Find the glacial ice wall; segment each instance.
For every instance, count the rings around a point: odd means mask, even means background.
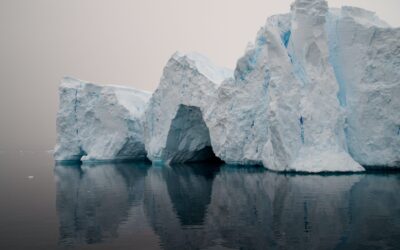
[[[84,88],[72,83],[61,86],[61,103],[58,120],[59,141],[56,159],[74,159],[87,154],[83,159],[115,159],[147,157],[154,162],[167,164],[219,159],[231,164],[257,164],[276,171],[328,172],[332,171],[355,172],[374,167],[400,167],[400,28],[392,28],[373,13],[359,8],[349,7],[330,10],[325,0],[297,0],[292,4],[290,13],[270,17],[258,33],[254,42],[249,44],[244,54],[237,62],[236,68],[232,71],[215,66],[203,56],[195,53],[175,53],[165,67],[158,87],[147,103],[148,94],[138,93],[122,99],[132,101],[130,108],[137,106],[140,110],[127,119],[124,112],[112,112],[112,118],[101,115],[101,122],[94,128],[87,125],[94,123],[92,113],[99,114],[107,113],[109,99],[103,94],[100,102],[87,98],[98,91],[96,86],[88,85]],[[77,99],[75,89],[79,89],[81,100],[74,106]],[[102,139],[95,138],[98,134],[107,137]],[[79,126],[79,136],[74,136]],[[124,152],[122,157],[117,152]],[[126,146],[120,144],[125,140]]]
[[[145,159],[146,153],[144,146],[142,116],[144,112],[146,103],[150,97],[150,93],[120,86],[102,86],[85,82],[67,77],[63,79],[59,89],[60,97],[60,107],[57,116],[57,144],[54,156],[57,161],[70,160],[97,161],[137,159]]]
[[[400,166],[400,32],[400,28],[391,28],[371,12],[353,7],[345,7],[338,11],[331,11],[330,25],[326,28],[330,34],[331,62],[335,70],[340,87],[339,98],[343,107],[347,113],[347,120],[346,137],[349,151],[354,159],[361,164],[367,167],[383,166],[390,167]]]

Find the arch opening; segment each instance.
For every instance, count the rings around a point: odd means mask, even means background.
[[[212,148],[209,130],[203,118],[202,112],[199,107],[180,105],[174,119],[172,120],[168,135],[165,149],[163,153],[163,159],[170,164],[179,163],[202,162],[222,162],[215,154]]]

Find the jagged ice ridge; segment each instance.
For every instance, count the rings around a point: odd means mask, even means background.
[[[392,28],[373,13],[359,8],[345,7],[338,9],[329,9],[326,0],[297,0],[292,4],[290,13],[270,17],[258,33],[255,42],[248,45],[245,53],[238,61],[234,71],[215,66],[204,57],[195,53],[175,53],[167,63],[157,89],[153,94],[124,87],[94,85],[66,77],[60,87],[60,107],[57,118],[58,142],[55,153],[55,160],[83,160],[87,161],[141,159],[147,157],[154,162],[168,164],[209,160],[218,158],[229,164],[258,164],[275,171],[330,172],[356,172],[375,167],[395,168],[400,166],[400,28]]]

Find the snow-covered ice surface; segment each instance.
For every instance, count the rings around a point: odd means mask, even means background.
[[[365,167],[400,167],[400,28],[392,28],[372,12],[352,7],[330,10],[325,0],[297,0],[292,4],[290,13],[270,17],[258,33],[254,43],[250,43],[233,71],[215,66],[207,58],[195,53],[175,53],[165,67],[159,86],[146,105],[147,95],[136,91],[132,98],[120,88],[104,88],[69,80],[61,86],[61,105],[58,119],[59,145],[55,155],[62,159],[77,159],[85,152],[83,159],[118,159],[117,148],[126,148],[119,143],[131,135],[124,157],[146,154],[152,162],[175,163],[214,159],[215,155],[228,164],[259,164],[276,171],[329,172],[354,172],[363,171]],[[96,106],[90,96],[101,91],[113,94],[101,94],[101,101]],[[129,107],[132,119],[126,119],[124,111],[114,112],[116,107]],[[87,125],[93,123],[92,110],[102,119],[95,128]],[[117,100],[118,105],[112,108],[113,112],[108,112],[110,99]],[[130,130],[127,120],[138,126]],[[106,113],[112,113],[113,120],[106,117]],[[75,137],[77,128],[80,135]]]
[[[145,106],[151,94],[150,93],[126,87],[109,85],[110,86],[102,86],[70,78],[64,78],[60,86],[60,107],[57,116],[57,123],[58,141],[54,155],[55,159],[59,161],[68,160],[97,161],[117,160],[140,159],[144,159],[146,155],[144,147],[142,116],[144,114]]]

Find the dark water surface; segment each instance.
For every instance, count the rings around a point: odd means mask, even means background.
[[[378,173],[343,175],[287,175],[270,172],[260,168],[245,168],[225,166],[197,165],[169,167],[152,166],[148,163],[138,163],[55,166],[50,154],[34,152],[0,152],[0,249],[400,249],[400,175],[396,173]]]

